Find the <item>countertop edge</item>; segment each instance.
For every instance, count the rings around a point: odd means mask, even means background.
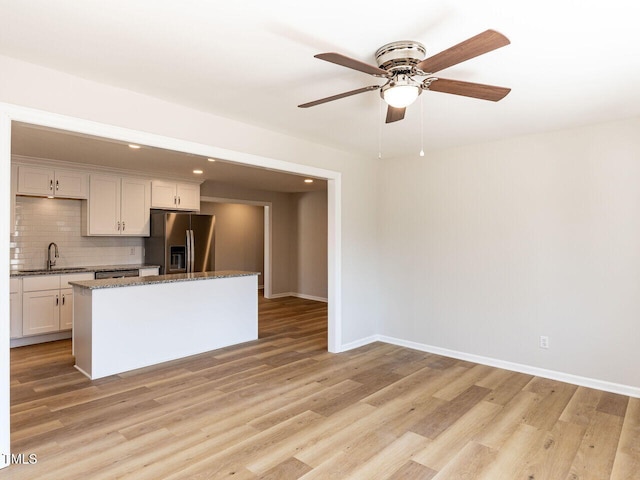
[[[35,272],[31,271],[10,271],[10,278],[18,278],[38,276],[58,275],[62,275],[82,273],[90,273],[110,271],[120,271],[136,269],[156,268],[160,268],[160,265],[142,264],[124,264],[120,265],[106,265],[90,266],[68,267],[61,267],[57,269],[54,267],[51,271],[43,270]]]
[[[208,280],[258,275],[261,273],[255,272],[229,270],[227,271],[201,272],[185,274],[156,275],[141,277],[128,277],[124,278],[75,281],[69,282],[70,285],[84,289],[91,290],[137,286],[194,281]]]

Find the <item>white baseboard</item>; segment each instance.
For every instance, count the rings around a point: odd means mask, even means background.
[[[382,341],[379,335],[372,335],[372,336],[361,339],[347,344],[343,344],[339,352],[344,352],[364,346],[368,345],[377,341]]]
[[[342,345],[341,351],[346,351],[370,344],[377,341],[453,358],[503,369],[550,379],[632,397],[640,398],[640,388],[571,374],[497,359],[443,348],[382,335],[373,335],[354,342]]]
[[[282,293],[273,294],[268,298],[276,299],[274,298],[293,297],[301,298],[303,299],[327,303],[328,299],[323,297],[319,297],[305,294],[293,292],[286,292]]]
[[[72,334],[71,330],[65,330],[67,331],[58,332],[50,334],[46,334],[31,336],[10,339],[10,348],[18,347],[54,341],[72,338]]]

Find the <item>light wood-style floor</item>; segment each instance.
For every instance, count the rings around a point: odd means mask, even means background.
[[[69,340],[11,350],[12,452],[37,455],[37,464],[12,466],[0,471],[0,479],[196,479],[205,478],[266,479],[460,479],[515,480],[640,479],[640,400],[379,343],[337,355],[326,352],[326,304],[291,298],[268,301],[260,298],[260,340],[92,382],[73,369]]]

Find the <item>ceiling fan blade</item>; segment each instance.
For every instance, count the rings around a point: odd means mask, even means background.
[[[297,106],[300,108],[306,108],[314,106],[336,100],[358,94],[370,91],[379,89],[381,87],[377,85],[373,85],[371,86],[365,87],[335,95],[314,101],[299,105]]]
[[[387,110],[386,123],[390,123],[398,121],[404,119],[406,108],[399,108],[393,107],[389,105]]]
[[[498,101],[505,97],[511,90],[510,88],[500,87],[475,83],[439,78],[433,80],[427,88],[427,90],[458,95],[493,101]]]
[[[314,57],[320,59],[339,65],[376,76],[387,76],[388,72],[375,66],[371,65],[349,57],[347,57],[338,53],[331,52],[329,53],[323,53],[315,55]]]
[[[434,73],[449,67],[491,51],[509,44],[510,42],[505,36],[496,31],[489,29],[454,46],[428,58],[418,63],[415,67],[426,73]]]

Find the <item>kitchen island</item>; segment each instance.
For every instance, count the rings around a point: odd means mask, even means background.
[[[257,281],[258,273],[239,271],[206,272],[70,282],[74,290],[73,346],[77,369],[92,379],[100,378],[256,339],[258,334]]]

